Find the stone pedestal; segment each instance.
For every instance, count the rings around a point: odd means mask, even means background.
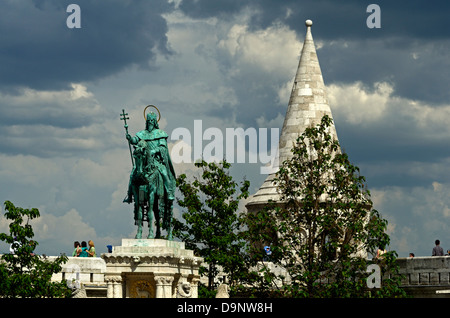
[[[185,243],[158,239],[122,239],[122,245],[113,247],[112,253],[106,253],[101,256],[106,264],[105,281],[107,285],[107,298],[198,298],[198,269],[204,258],[194,256],[193,251],[185,249]]]

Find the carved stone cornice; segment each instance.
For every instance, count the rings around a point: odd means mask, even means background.
[[[169,264],[187,266],[198,266],[202,263],[203,259],[199,257],[180,257],[175,255],[167,254],[158,255],[140,254],[119,255],[109,254],[103,254],[102,257],[107,265],[122,264],[127,264],[125,265],[134,264]]]
[[[122,281],[123,279],[121,275],[106,275],[104,279],[106,283],[122,283]]]

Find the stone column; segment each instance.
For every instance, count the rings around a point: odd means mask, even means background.
[[[112,277],[105,277],[105,281],[107,284],[107,298],[114,298],[114,294],[112,281]]]
[[[174,276],[155,276],[156,286],[156,298],[172,298],[172,284],[174,280]]]
[[[200,280],[200,276],[193,276],[190,280],[192,293],[191,296],[191,298],[198,298],[198,284]]]
[[[122,278],[118,276],[114,282],[114,298],[123,298],[123,293]]]
[[[120,276],[108,276],[110,277],[105,277],[105,281],[107,282],[107,298],[121,298],[123,297],[122,286],[122,277]]]
[[[107,298],[129,298],[139,297],[147,294],[151,297],[160,298],[170,298],[177,297],[177,285],[181,282],[183,284],[183,297],[188,297],[193,294],[188,288],[187,283],[191,284],[194,289],[193,292],[197,298],[198,293],[197,288],[198,280],[191,279],[198,275],[199,266],[203,262],[203,258],[194,256],[193,251],[185,249],[185,243],[181,242],[169,241],[161,239],[122,239],[122,246],[115,246],[112,253],[105,253],[101,255],[104,260],[106,265],[105,280],[107,283]]]

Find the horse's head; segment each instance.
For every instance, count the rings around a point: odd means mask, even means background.
[[[140,140],[137,144],[133,153],[133,157],[135,158],[135,164],[136,168],[135,169],[135,173],[138,175],[143,175],[144,173],[144,168],[146,165],[148,150],[148,146],[146,141],[142,140]]]

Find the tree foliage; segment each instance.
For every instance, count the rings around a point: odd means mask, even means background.
[[[185,173],[177,177],[177,185],[183,197],[177,199],[179,206],[185,209],[182,215],[184,223],[174,219],[174,236],[179,238],[186,243],[187,248],[193,249],[196,255],[203,257],[208,267],[200,267],[200,274],[208,277],[208,284],[207,289],[209,293],[215,289],[216,285],[213,281],[221,269],[228,274],[227,279],[231,284],[237,280],[237,276],[242,272],[239,268],[243,263],[241,252],[245,243],[238,235],[240,226],[238,214],[239,203],[241,199],[248,197],[249,181],[244,180],[240,187],[229,174],[230,163],[224,161],[220,163],[195,162],[196,167],[201,169],[201,178],[195,177],[193,181],[188,181]]]
[[[273,295],[296,297],[385,297],[404,296],[404,292],[398,287],[400,279],[395,252],[388,252],[380,263],[384,278],[381,288],[368,290],[366,280],[369,274],[365,270],[372,261],[368,256],[376,254],[376,249],[389,245],[389,237],[386,233],[387,222],[373,206],[369,191],[365,186],[365,178],[359,174],[359,168],[350,163],[347,154],[341,152],[340,145],[328,131],[333,119],[325,115],[317,127],[307,128],[297,141],[292,150],[292,157],[281,164],[274,180],[280,195],[280,201],[269,204],[265,209],[246,216],[244,221],[248,227],[245,238],[253,243],[249,245],[249,254],[253,256],[253,263],[259,270],[256,286],[265,291],[271,290]],[[271,263],[286,270],[284,276],[278,275],[268,268],[262,258],[260,250],[264,244],[270,244],[272,250]]]
[[[24,298],[59,297],[68,297],[72,294],[65,282],[51,282],[52,275],[61,271],[62,267],[61,265],[67,261],[67,257],[63,255],[57,258],[53,261],[49,261],[33,253],[38,244],[36,241],[32,240],[34,233],[30,221],[40,216],[39,210],[35,208],[27,209],[16,207],[9,201],[5,201],[5,217],[12,221],[9,225],[10,234],[0,233],[0,240],[10,244],[15,251],[15,253],[5,254],[1,257],[0,266],[0,297],[20,297]]]

